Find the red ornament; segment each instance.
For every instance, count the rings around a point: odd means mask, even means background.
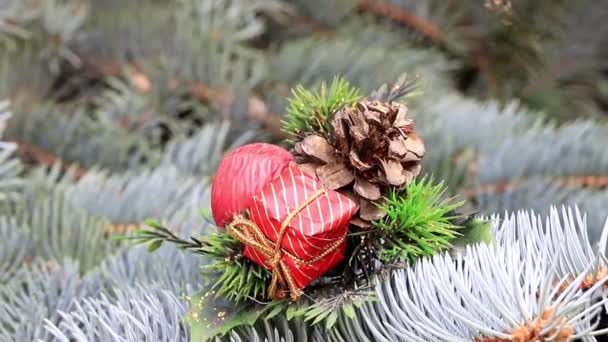
[[[238,217],[228,226],[228,232],[245,244],[244,255],[255,262],[273,271],[273,280],[268,291],[273,299],[283,298],[289,292],[293,300],[299,296],[300,290],[305,287],[312,281],[334,267],[344,259],[345,239],[350,220],[357,210],[357,205],[347,197],[337,192],[325,189],[314,175],[305,172],[292,163],[282,171],[278,177],[267,184],[257,193],[248,209],[249,219]]]
[[[222,227],[234,216],[250,206],[254,194],[258,193],[263,186],[275,178],[294,158],[287,150],[274,145],[263,143],[255,143],[242,146],[229,153],[220,163],[213,182],[211,194],[211,206],[214,219],[218,226]]]

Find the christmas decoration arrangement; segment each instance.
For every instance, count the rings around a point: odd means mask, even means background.
[[[608,1],[286,0],[0,0],[0,342],[60,341],[185,342],[196,341],[335,342],[352,341],[478,342],[603,341],[608,330],[606,245],[608,240],[608,101],[607,74]],[[404,70],[425,80],[424,95],[414,96],[418,88],[407,81],[372,92]],[[132,236],[148,244],[132,246]],[[354,202],[354,214],[343,206]]]
[[[366,97],[342,78],[336,77],[330,85],[324,84],[312,91],[299,87],[294,90],[283,128],[289,137],[282,146],[263,143],[248,144],[229,152],[222,160],[214,177],[211,198],[213,232],[201,238],[182,239],[158,223],[149,220],[147,228],[137,233],[136,239],[149,243],[152,251],[165,241],[175,243],[185,249],[211,259],[204,271],[215,278],[201,294],[190,299],[192,306],[189,318],[194,336],[205,339],[224,334],[237,326],[271,318],[281,313],[289,319],[298,319],[332,328],[339,315],[354,317],[354,308],[375,299],[371,288],[379,277],[385,277],[395,270],[407,268],[421,256],[430,256],[466,242],[492,241],[487,222],[458,212],[463,203],[445,196],[445,187],[428,176],[420,177],[425,151],[424,139],[417,135],[405,101],[417,88],[417,83],[404,77],[391,88],[384,87]]]

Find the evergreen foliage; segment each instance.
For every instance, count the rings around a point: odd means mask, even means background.
[[[216,293],[217,296],[222,296],[232,301],[238,302],[252,298],[267,298],[266,294],[267,284],[270,279],[270,272],[247,259],[242,256],[242,247],[238,241],[224,232],[218,232],[210,235],[205,241],[207,245],[204,252],[212,257],[217,261],[205,266],[205,271],[210,273],[217,272],[221,272],[221,276],[216,281],[212,288]]]
[[[148,252],[154,252],[162,246],[165,242],[175,244],[179,248],[190,252],[208,257],[211,261],[202,267],[204,274],[215,279],[210,289],[215,297],[223,297],[237,304],[242,301],[253,298],[267,298],[266,291],[267,283],[270,279],[270,272],[262,267],[243,257],[243,246],[239,241],[222,230],[205,236],[202,240],[192,237],[188,240],[182,239],[165,227],[156,222],[149,220],[145,223],[148,227],[136,232],[135,236],[126,239],[133,239],[140,243],[148,243]]]
[[[310,91],[299,85],[293,91],[293,98],[290,99],[285,121],[282,129],[294,139],[302,138],[307,133],[324,133],[326,136],[330,130],[329,120],[332,114],[345,107],[353,104],[361,98],[359,89],[352,86],[344,79],[339,77],[335,77],[329,86],[323,81],[318,90]]]
[[[242,341],[471,340],[475,338],[506,338],[516,326],[532,322],[551,305],[561,305],[552,322],[567,322],[584,341],[593,341],[606,327],[595,323],[605,304],[608,179],[607,79],[608,4],[596,1],[484,1],[404,0],[174,0],[3,0],[0,9],[0,341],[188,341],[205,334],[225,333],[223,340]],[[437,222],[440,245],[414,251],[422,257],[409,268],[380,275],[369,287],[352,288],[296,308],[280,303],[248,316],[240,309],[266,287],[237,286],[243,278],[266,279],[261,267],[229,268],[220,259],[234,251],[220,248],[230,244],[199,213],[209,206],[210,183],[224,153],[250,141],[282,142],[284,126],[292,138],[318,126],[310,112],[322,116],[363,96],[391,96],[390,87],[402,73],[425,84],[422,94],[397,99],[406,102],[427,149],[422,169],[427,178],[408,190],[412,197],[392,197],[395,216],[403,212],[429,215],[423,223],[410,221],[409,228]],[[153,253],[115,237],[132,236],[151,217],[162,227],[171,227],[171,239],[191,243],[194,249],[207,248],[206,255],[185,253],[173,244],[162,245]],[[217,284],[213,290],[238,294],[239,305],[225,301],[226,320],[199,308],[197,298]],[[455,196],[467,201],[460,209],[480,216],[455,217],[445,199]],[[206,313],[217,325],[191,323],[194,312]],[[437,206],[410,206],[418,190],[420,202]],[[232,281],[217,282],[222,273]],[[552,205],[571,205],[561,211]],[[235,325],[220,324],[234,318]]]
[[[407,188],[407,192],[392,191],[386,199],[380,206],[388,213],[386,218],[373,224],[379,230],[384,243],[380,252],[380,258],[387,261],[394,260],[398,258],[413,261],[422,256],[431,256],[451,246],[451,241],[460,235],[459,228],[452,222],[460,217],[453,212],[465,203],[442,198],[446,190],[441,183],[435,185],[431,178],[413,181]]]

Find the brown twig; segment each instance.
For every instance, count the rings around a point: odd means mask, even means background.
[[[193,96],[200,101],[214,106],[227,115],[230,115],[229,111],[235,100],[234,92],[230,89],[220,89],[211,87],[199,81],[190,82],[187,84],[179,80],[170,80],[170,88],[176,88],[182,85]],[[142,93],[149,93],[152,83],[142,69],[135,64],[122,64],[114,60],[100,60],[90,59],[84,64],[88,67],[94,69],[98,72],[105,75],[120,76],[127,76],[132,84]],[[268,106],[260,97],[253,95],[248,98],[248,114],[249,118],[257,122],[264,128],[268,130],[276,139],[282,139],[287,137],[281,129],[281,120],[279,115],[269,110]]]
[[[587,175],[585,176],[567,176],[557,177],[549,180],[553,183],[563,187],[578,187],[598,189],[603,189],[608,188],[608,175]],[[464,194],[466,198],[473,198],[481,194],[487,193],[492,194],[499,194],[515,190],[523,186],[527,183],[524,179],[519,181],[507,181],[483,184],[471,187],[465,190]]]
[[[488,49],[480,33],[474,30],[469,29],[464,31],[466,36],[466,42],[469,48],[470,53],[479,72],[486,83],[490,86],[492,90],[496,90],[498,86],[495,67],[492,59],[489,54]]]
[[[409,27],[425,37],[436,43],[442,41],[442,34],[439,28],[435,24],[404,9],[385,2],[382,0],[357,0],[357,8],[361,11],[369,12],[379,16],[384,17],[395,22]],[[296,13],[291,11],[275,11],[268,13],[279,23],[293,28],[305,30],[321,36],[332,36],[335,32],[334,28],[325,24],[306,17],[300,16]]]
[[[25,142],[15,141],[17,145],[16,155],[25,161],[30,162],[34,162],[48,167],[52,167],[57,164],[60,164],[63,170],[74,172],[75,177],[80,178],[86,174],[86,170],[77,164],[75,163],[65,161],[60,158],[37,146]]]
[[[442,43],[444,38],[442,32],[435,24],[404,9],[385,2],[382,0],[358,0],[358,8],[364,11],[370,12],[374,14],[404,25],[412,29],[422,36],[437,44]],[[475,32],[465,30],[468,44],[471,56],[485,82],[494,89],[497,89],[496,71],[487,47],[484,43],[481,35]]]
[[[546,338],[553,336],[552,341],[561,342],[570,341],[576,332],[569,323],[562,319],[555,323],[555,309],[548,309],[538,317],[516,328],[508,339],[493,337],[487,337],[477,338],[472,341],[477,342],[522,342],[545,341]],[[547,327],[553,327],[545,332],[544,331]]]
[[[483,337],[474,339],[473,342],[523,342],[544,341],[548,336],[553,336],[552,341],[561,342],[570,341],[575,332],[571,325],[562,318],[556,321],[554,309],[548,309],[540,316],[518,327],[511,332],[510,338],[506,339],[494,337]],[[594,271],[587,274],[579,286],[580,290],[586,291],[590,289],[608,276],[608,267],[602,266]],[[571,284],[572,279],[560,285],[558,293],[563,293]],[[549,326],[553,327],[549,331],[543,332]],[[606,286],[606,282],[602,285]]]
[[[269,110],[267,104],[259,97],[253,95],[248,98],[248,114],[249,118],[255,121],[270,132],[276,138],[283,139],[287,135],[282,131],[280,116],[276,113]],[[194,82],[189,87],[190,93],[200,101],[214,105],[227,114],[235,100],[233,92],[229,89],[223,90],[212,88],[200,82]]]
[[[590,289],[597,284],[602,280],[608,276],[608,267],[602,266],[595,270],[588,273],[579,287],[581,290],[586,291]],[[573,277],[571,279],[561,284],[559,291],[561,293],[565,291],[571,284]],[[608,284],[604,282],[603,286],[606,287]]]
[[[435,24],[412,13],[406,10],[387,3],[381,0],[358,0],[358,5],[359,9],[367,11],[405,25],[411,28],[423,36],[436,43],[440,42],[442,39],[442,34],[439,28]]]
[[[333,28],[323,23],[316,21],[313,19],[298,15],[295,11],[287,10],[276,10],[267,12],[278,24],[305,31],[307,31],[319,36],[331,36],[335,34],[335,32]]]
[[[115,223],[117,224],[111,224],[104,229],[104,235],[107,237],[118,235],[124,235],[128,233],[131,233],[141,228],[139,224],[130,223],[132,224],[119,223]]]
[[[443,40],[443,34],[439,28],[433,23],[410,12],[402,8],[392,5],[381,0],[358,0],[358,7],[360,9],[391,20],[398,23],[408,26],[419,34],[435,43],[441,43]],[[491,58],[480,34],[465,30],[469,47],[470,53],[481,75],[487,83],[495,90],[497,86],[496,72]]]
[[[115,60],[84,59],[83,66],[101,75],[114,76],[127,76],[139,92],[146,93],[150,91],[151,83],[146,74],[136,64],[122,64]],[[64,171],[71,170],[78,179],[86,174],[87,170],[74,162],[65,161],[40,147],[21,141],[16,141],[17,147],[17,155],[25,161],[36,163],[49,167],[59,163]],[[272,133],[275,138],[281,139],[286,136],[281,129],[281,121],[279,115],[269,110],[265,102],[257,96],[251,96],[248,101],[248,113],[250,118]],[[229,90],[223,90],[212,88],[200,82],[193,82],[187,88],[191,94],[199,100],[217,107],[224,112],[228,111],[234,100],[233,93]],[[177,86],[180,82],[175,81],[173,85]]]

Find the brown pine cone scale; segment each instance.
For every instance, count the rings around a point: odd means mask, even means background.
[[[344,163],[340,162],[333,162],[335,163],[327,164],[323,165],[316,168],[316,173],[318,178],[320,179],[324,186],[330,190],[336,190],[341,188],[350,184],[354,181],[355,177],[353,173]]]

